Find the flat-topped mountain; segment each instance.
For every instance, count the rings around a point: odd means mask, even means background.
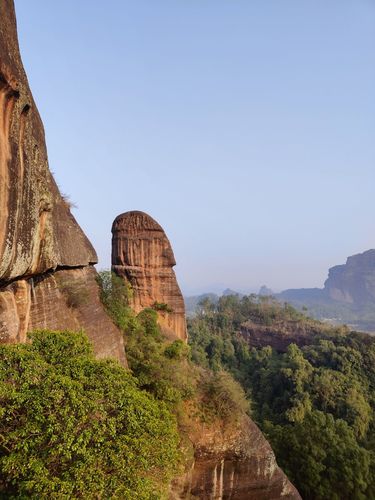
[[[297,307],[307,306],[309,314],[319,319],[328,320],[335,323],[346,323],[355,328],[366,331],[375,331],[375,250],[372,249],[349,257],[345,264],[332,267],[329,271],[328,277],[323,288],[301,289],[292,289],[286,290],[276,295],[277,298],[291,303]]]
[[[363,253],[348,257],[346,264],[333,267],[329,270],[329,276],[325,283],[324,288],[325,293],[333,300],[359,305],[371,302],[375,302],[375,250],[371,249]]]
[[[288,289],[277,295],[284,298],[292,300],[327,300],[331,299],[335,301],[353,304],[362,305],[369,302],[375,302],[375,250],[371,249],[362,253],[348,257],[345,264],[335,266],[329,269],[328,277],[324,284],[324,288]]]

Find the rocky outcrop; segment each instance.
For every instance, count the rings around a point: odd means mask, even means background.
[[[185,410],[181,412],[180,431],[182,442],[189,443],[182,447],[191,451],[191,460],[187,472],[172,483],[170,493],[170,500],[201,499],[263,500],[278,499],[300,499],[299,494],[278,466],[271,447],[255,424],[245,414],[230,422],[218,419],[210,423],[204,423],[200,418],[200,409],[191,401],[186,403]],[[186,339],[185,309],[183,299],[173,269],[175,261],[171,246],[162,228],[154,219],[142,212],[135,211],[119,215],[113,223],[112,268],[115,273],[129,282],[133,288],[132,306],[137,312],[146,307],[155,307],[156,304],[168,306],[169,310],[159,310],[159,321],[170,339]]]
[[[346,264],[333,267],[329,270],[329,276],[325,283],[325,291],[328,297],[334,300],[351,304],[363,304],[375,302],[375,250],[369,250],[363,253],[348,257]]]
[[[318,288],[308,289],[294,289],[286,290],[277,295],[278,298],[292,302],[309,304],[312,303],[327,303],[338,302],[360,306],[375,302],[375,250],[369,250],[362,253],[351,256],[347,258],[346,264],[335,266],[329,269],[328,277],[324,285],[323,289]]]
[[[329,274],[323,288],[288,289],[275,296],[278,300],[287,301],[299,309],[307,307],[310,316],[330,323],[334,325],[347,324],[350,328],[362,331],[375,332],[375,250],[369,250],[362,253],[348,257],[346,264],[335,266],[329,269]]]
[[[240,325],[240,335],[246,340],[250,347],[259,348],[270,346],[279,352],[286,352],[288,346],[292,343],[297,344],[300,348],[311,343],[317,335],[322,335],[330,329],[329,325],[325,325],[316,321],[310,320],[305,322],[301,321],[286,320],[282,321],[276,321],[269,325],[262,325],[249,320]]]
[[[93,266],[97,261],[96,253],[70,212],[69,204],[61,195],[49,170],[43,125],[31,93],[19,53],[13,0],[0,0],[0,342],[24,342],[27,330],[42,326],[48,328],[73,326],[79,328],[83,327],[92,340],[98,356],[112,355],[125,362],[122,336],[105,314],[100,304]],[[89,312],[82,304],[72,307],[63,288],[68,280],[71,291],[85,289],[92,302]]]
[[[148,306],[157,310],[160,324],[164,333],[168,338],[185,340],[187,336],[184,301],[173,268],[176,263],[170,243],[162,227],[152,218],[143,212],[137,211],[132,211],[120,215],[114,220],[112,228],[112,269],[116,274],[129,282],[133,291],[131,306],[137,313]]]
[[[246,415],[235,424],[227,427],[222,423],[203,424],[197,421],[191,424],[187,430],[189,438],[194,445],[195,453],[190,469],[186,474],[173,483],[170,494],[170,500],[182,500],[194,498],[202,500],[220,499],[225,500],[263,500],[292,499],[296,500],[301,498],[298,492],[278,466],[272,449],[258,428]]]

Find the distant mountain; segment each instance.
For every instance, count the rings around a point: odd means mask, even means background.
[[[195,314],[198,304],[203,300],[207,298],[211,300],[214,304],[215,303],[219,300],[219,295],[218,295],[214,293],[205,293],[200,295],[190,296],[184,297],[186,315],[188,316],[192,316]]]
[[[262,285],[258,293],[258,295],[263,296],[273,296],[274,294],[273,290],[269,288],[265,285]]]
[[[334,324],[345,324],[354,329],[375,333],[375,249],[371,249],[362,253],[348,257],[345,264],[335,266],[329,269],[328,276],[323,288],[288,289],[276,294],[264,284],[260,289],[257,295],[264,296],[272,296],[280,301],[289,303],[298,309],[307,309],[307,314],[313,318]],[[220,294],[206,293],[185,298],[186,313],[190,316],[194,315],[198,303],[206,297],[215,302],[219,301]],[[222,296],[237,295],[243,298],[243,294],[229,288],[223,291]]]
[[[349,257],[345,265],[339,265],[330,269],[328,278],[325,283],[325,290],[331,299],[342,302],[361,305],[367,303],[375,303],[375,250],[368,250],[366,252]]]
[[[241,293],[240,293],[229,288],[227,288],[222,292],[222,296],[224,296],[237,295],[241,297],[245,295]]]
[[[215,293],[209,292],[211,293],[204,293],[199,295],[189,296],[184,296],[186,314],[191,317],[195,314],[198,304],[203,300],[207,298],[211,300],[213,303],[217,303],[220,297],[221,296],[228,296],[233,295],[241,297],[245,295],[232,289],[228,288],[223,291],[221,295]]]
[[[286,301],[298,308],[307,307],[309,314],[318,319],[322,319],[334,323],[346,323],[350,326],[361,330],[375,332],[375,250],[371,249],[365,252],[348,257],[346,264],[333,267],[329,270],[328,277],[322,289],[316,288],[308,289],[292,289],[286,290],[276,295],[277,299]]]

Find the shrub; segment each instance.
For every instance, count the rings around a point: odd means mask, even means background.
[[[190,355],[190,348],[184,341],[180,340],[176,340],[167,346],[164,351],[164,355],[171,359],[185,359],[189,357]]]
[[[170,313],[174,312],[173,311],[173,310],[167,303],[163,303],[157,302],[155,301],[152,306],[152,308],[156,311],[160,311]]]
[[[157,313],[151,309],[144,309],[135,318],[134,328],[130,329],[126,332],[127,341],[126,352],[130,368],[139,381],[141,387],[149,391],[158,398],[165,401],[173,406],[185,399],[191,397],[194,392],[191,370],[192,368],[188,362],[189,348],[186,344],[178,340],[168,345],[157,322]]]
[[[175,419],[165,405],[138,388],[135,379],[117,363],[109,360],[99,361],[94,359],[90,345],[83,333],[39,331],[31,335],[32,344],[0,346],[0,497],[5,498],[102,498],[143,499],[158,498],[176,468],[179,455],[177,449],[179,439]]]
[[[214,417],[234,420],[245,412],[249,412],[250,408],[244,392],[239,383],[235,381],[229,373],[224,371],[214,372],[204,371],[200,384],[203,397],[204,408],[208,414]]]
[[[134,316],[129,304],[132,295],[132,291],[129,283],[112,272],[108,270],[103,270],[98,273],[97,280],[99,287],[101,300],[107,312],[118,326],[123,330],[131,327]]]

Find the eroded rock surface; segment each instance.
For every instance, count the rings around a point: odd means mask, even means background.
[[[124,361],[123,342],[121,334],[109,320],[97,299],[98,291],[92,266],[98,261],[95,251],[70,212],[69,205],[60,194],[56,184],[49,170],[43,125],[31,93],[19,53],[14,5],[12,0],[0,0],[0,310],[0,342],[20,342],[25,340],[27,331],[34,327],[44,326],[49,329],[58,324],[62,327],[73,325],[84,328],[94,343],[98,356],[110,354]],[[70,289],[85,287],[89,296],[95,297],[95,313],[92,319],[77,307],[71,307],[55,283],[56,279],[53,274],[56,270],[70,276]],[[48,298],[46,285],[51,294]],[[64,321],[57,321],[63,315]],[[40,296],[43,290],[44,300]]]
[[[118,216],[113,223],[112,230],[112,270],[119,276],[127,280],[133,288],[132,307],[136,312],[148,307],[153,307],[158,311],[159,321],[163,331],[169,339],[177,338],[185,340],[187,336],[184,301],[173,268],[176,263],[170,243],[162,227],[151,217],[143,212],[137,211],[131,211]]]
[[[219,423],[209,425],[196,422],[188,431],[189,437],[194,444],[195,451],[192,466],[186,474],[173,483],[170,494],[170,500],[182,500],[195,498],[202,500],[252,500],[301,499],[298,492],[278,466],[272,449],[258,428],[248,417],[244,416],[239,422],[228,427]]]

